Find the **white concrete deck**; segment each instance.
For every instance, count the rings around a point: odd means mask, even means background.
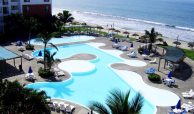
[[[87,73],[92,71],[96,69],[94,68],[96,68],[94,64],[90,63],[89,61],[81,60],[71,60],[69,61],[65,61],[60,63],[58,66],[60,69],[66,71],[70,73]]]
[[[178,102],[180,98],[175,94],[172,92],[165,90],[157,88],[150,86],[145,83],[144,82],[141,76],[138,74],[134,72],[122,70],[117,70],[112,68],[113,71],[115,72],[133,88],[141,93],[148,101],[157,106],[175,106]]]

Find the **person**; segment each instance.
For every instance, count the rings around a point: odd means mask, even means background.
[[[127,35],[127,38],[129,38],[129,35]]]

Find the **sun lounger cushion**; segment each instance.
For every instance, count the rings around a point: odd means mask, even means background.
[[[34,57],[28,54],[22,54],[22,57],[27,60],[32,60],[33,58]]]
[[[18,51],[25,51],[25,50],[24,46],[19,46],[18,49]]]

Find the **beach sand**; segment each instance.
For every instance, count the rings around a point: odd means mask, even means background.
[[[93,26],[97,26],[98,25],[104,27],[102,28],[105,28],[100,31],[108,32],[109,30],[107,29],[110,29],[106,26],[104,26],[100,23],[88,23],[87,21],[87,25]],[[166,41],[170,46],[174,46],[176,45],[172,43],[175,41],[177,41],[173,38],[162,37],[164,41]],[[190,47],[188,47],[188,42],[180,40],[178,41],[182,44],[178,46],[178,47],[186,49],[190,49]],[[54,8],[52,14],[55,15],[63,11],[63,10],[67,10],[66,9]],[[134,32],[127,31],[129,32],[130,34],[130,35],[128,36],[132,37],[134,36],[129,36],[133,34],[134,33],[138,34],[140,36],[144,35],[144,34],[137,31],[135,32]],[[125,35],[121,33],[123,33],[123,32],[128,30],[126,30],[118,28],[114,28],[122,32],[118,33],[121,35]],[[77,22],[84,23],[86,22],[80,21],[80,19],[75,18],[76,23]],[[133,31],[135,31],[134,29]]]

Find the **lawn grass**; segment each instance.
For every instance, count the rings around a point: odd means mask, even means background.
[[[194,62],[194,50],[185,49],[181,48],[182,50],[185,54],[185,56],[193,60]],[[168,47],[170,46],[166,46],[158,45],[160,47],[164,47],[162,48]]]
[[[185,52],[186,57],[190,58],[190,59],[194,60],[194,50],[185,49],[181,49]]]

